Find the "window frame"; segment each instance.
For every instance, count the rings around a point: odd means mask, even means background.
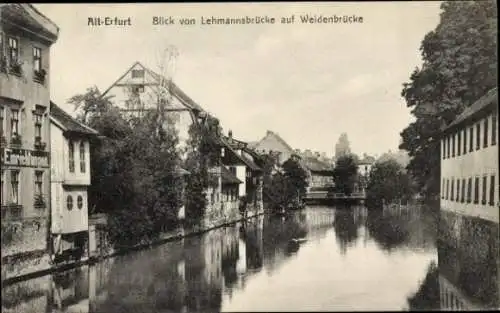
[[[468,179],[467,196],[467,203],[471,203],[472,201],[472,192],[473,188],[472,183],[473,182],[472,177],[469,177]]]
[[[10,201],[15,204],[19,205],[20,203],[20,199],[19,197],[21,193],[20,186],[20,179],[21,171],[18,169],[14,169],[16,170],[11,170],[10,176],[11,192],[11,197]],[[14,182],[16,185],[16,187],[14,187]],[[15,180],[13,179],[16,178]],[[16,195],[13,194],[15,193]]]
[[[70,173],[74,173],[75,171],[75,157],[74,144],[73,140],[68,140],[68,164],[69,168],[68,168]]]
[[[476,151],[480,149],[481,147],[481,124],[482,123],[478,122],[476,124]]]
[[[487,203],[487,195],[488,189],[487,187],[488,179],[487,175],[484,175],[482,181],[481,191],[482,191],[481,203],[482,205],[486,205]]]
[[[473,203],[475,204],[479,204],[479,193],[480,191],[479,186],[480,180],[478,176],[476,176],[474,180],[474,198]]]
[[[44,171],[36,170],[34,174],[35,176],[35,195],[43,195],[43,179]]]
[[[7,45],[6,45],[8,52],[8,57],[9,65],[11,66],[15,64],[20,64],[20,50],[19,46],[20,42],[20,38],[16,36],[8,35],[7,36]],[[11,40],[16,43],[16,47],[14,49],[11,45]],[[13,51],[15,51],[15,59],[13,59]]]
[[[463,203],[465,202],[466,185],[466,179],[464,179],[466,178],[462,179],[462,184],[461,188],[462,186],[461,198],[460,202]]]
[[[34,46],[32,47],[33,57],[33,66],[34,72],[40,72],[42,69],[42,50],[40,47]],[[39,55],[37,56],[36,52],[39,52]],[[38,62],[38,69],[37,66],[37,60]]]
[[[469,152],[473,152],[474,150],[474,126],[471,126],[469,129]]]
[[[85,144],[83,140],[82,140],[79,145],[80,166],[80,172],[82,173],[86,173],[86,161]]]
[[[72,195],[68,194],[70,195],[67,195],[66,200],[66,207],[68,211],[72,211],[73,209],[74,203]]]
[[[17,135],[21,135],[19,133],[19,112],[20,110],[16,108],[11,108],[11,112],[10,116],[11,126],[10,130],[11,132],[11,136]],[[15,123],[15,128],[14,126]]]
[[[488,147],[489,131],[489,118],[485,118],[483,124],[484,122],[483,131],[483,148],[487,148]]]
[[[78,195],[77,198],[77,208],[80,210],[84,209],[83,208],[83,197],[82,195]]]
[[[490,179],[489,194],[489,204],[490,206],[494,206],[495,204],[495,181],[496,183],[495,177],[496,179],[495,175],[490,175]]]
[[[491,132],[492,130],[491,137],[491,146],[493,146],[497,144],[497,124],[498,122],[496,113],[492,115],[492,123]]]

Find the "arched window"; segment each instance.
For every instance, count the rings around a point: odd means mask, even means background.
[[[69,211],[73,209],[73,199],[71,195],[68,195],[67,198],[67,208]]]
[[[79,148],[80,158],[80,171],[81,173],[85,173],[86,169],[85,162],[86,164],[85,155],[85,146],[83,140],[80,144]]]
[[[68,143],[68,151],[69,159],[68,157],[69,165],[69,170],[70,172],[74,172],[75,170],[74,153],[74,145],[72,141],[70,140]]]
[[[77,205],[78,209],[82,209],[83,207],[83,198],[80,194],[77,198]]]

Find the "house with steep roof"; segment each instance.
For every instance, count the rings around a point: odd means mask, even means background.
[[[33,5],[20,3],[11,3],[0,6],[0,117],[1,193],[2,229],[6,232],[2,234],[2,280],[48,268],[50,251],[46,247],[50,236],[49,227],[51,204],[48,200],[50,193],[50,163],[49,153],[51,146],[49,113],[50,109],[50,48],[58,39],[59,31],[58,26],[36,9]]]
[[[274,153],[279,153],[278,159],[278,163],[281,165],[291,157],[295,152],[293,148],[278,134],[272,131],[267,130],[266,135],[262,139],[257,142],[252,143],[250,147],[259,153],[265,154]]]
[[[221,139],[225,144],[225,149],[222,158],[222,163],[228,168],[230,172],[238,178],[242,183],[239,185],[238,196],[245,200],[241,205],[246,206],[245,211],[251,214],[263,213],[263,200],[262,196],[263,182],[263,172],[261,167],[257,164],[260,160],[258,153],[251,149],[246,142],[233,138],[232,131],[228,131],[228,136],[222,136]]]
[[[103,96],[113,96],[113,104],[118,107],[125,117],[140,117],[151,111],[162,110],[167,117],[166,123],[178,131],[179,141],[180,145],[184,148],[189,137],[188,130],[192,123],[198,120],[208,113],[173,82],[172,79],[156,72],[139,62],[135,62],[132,66],[125,71],[114,83],[103,92]]]
[[[302,162],[307,170],[309,179],[309,190],[318,190],[327,189],[333,187],[333,167],[331,164],[324,162],[320,160],[316,157],[302,157]]]
[[[73,259],[88,258],[85,254],[89,236],[89,213],[87,188],[91,185],[90,160],[90,142],[92,138],[98,135],[97,131],[77,121],[52,101],[50,105],[51,171],[51,202],[52,206],[51,219],[51,232],[53,236],[51,242],[54,261]]]
[[[498,151],[498,91],[495,87],[467,108],[453,121],[442,130],[441,147],[441,195],[440,206],[443,211],[456,214],[475,217],[498,224],[499,220],[499,194]]]

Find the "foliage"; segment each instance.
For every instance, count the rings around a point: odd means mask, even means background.
[[[357,178],[358,167],[355,156],[350,155],[344,155],[337,159],[333,173],[333,179],[335,186],[335,191],[339,193],[343,193],[349,195],[353,192],[354,188]]]
[[[189,130],[189,138],[187,146],[187,156],[185,164],[185,168],[191,173],[187,179],[186,192],[185,190],[186,200],[186,219],[189,224],[193,224],[197,222],[204,216],[207,203],[207,196],[206,192],[209,187],[217,187],[218,181],[218,177],[214,174],[210,173],[210,169],[220,165],[220,146],[217,139],[221,132],[219,121],[215,118],[210,116],[205,116],[200,122],[191,124]]]
[[[405,172],[403,167],[395,160],[389,158],[389,160],[378,162],[374,164],[371,170],[370,177],[367,188],[367,202],[375,205],[379,205],[384,201],[388,203],[399,200],[407,200],[412,196],[412,191],[410,179],[407,173]]]
[[[89,88],[85,94],[75,96],[68,101],[84,112],[78,117],[100,133],[101,137],[91,143],[91,163],[92,183],[89,189],[89,202],[96,212],[108,213],[110,230],[110,237],[117,245],[129,245],[138,243],[143,240],[152,240],[162,232],[176,226],[178,211],[181,205],[182,184],[178,182],[180,178],[176,174],[179,164],[179,158],[177,148],[178,141],[176,132],[164,131],[158,124],[158,112],[150,112],[140,119],[125,120],[117,109],[113,107],[109,98],[102,98],[97,88]]]
[[[412,72],[409,83],[405,83],[402,93],[408,107],[413,108],[412,113],[417,119],[401,132],[402,142],[400,148],[408,151],[411,159],[407,169],[415,176],[420,191],[432,198],[439,194],[439,176],[440,148],[439,137],[441,127],[449,123],[469,105],[479,98],[489,90],[497,85],[497,30],[496,3],[492,1],[479,1],[461,2],[448,1],[443,3],[440,21],[436,29],[428,33],[423,40],[420,48],[423,59],[423,65]]]
[[[299,206],[302,204],[302,200],[305,196],[308,187],[307,174],[299,162],[293,158],[290,158],[282,165],[285,190],[283,194],[284,194],[289,204],[293,204],[295,206]]]

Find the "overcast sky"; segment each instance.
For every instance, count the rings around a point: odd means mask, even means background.
[[[172,76],[181,89],[208,111],[220,118],[225,131],[231,129],[235,137],[249,141],[260,140],[268,129],[277,132],[294,148],[317,150],[333,156],[335,143],[342,132],[346,132],[351,143],[351,149],[357,153],[380,154],[390,149],[396,150],[400,139],[399,133],[412,119],[400,94],[403,82],[407,81],[413,69],[421,64],[420,43],[426,33],[434,29],[439,21],[439,2],[369,2],[337,3],[300,3],[179,4],[36,4],[37,8],[60,27],[60,35],[51,52],[51,98],[72,113],[74,109],[65,103],[67,99],[93,85],[104,91],[137,60],[152,68],[157,67],[156,54],[163,46],[174,45],[179,52]],[[234,17],[264,15],[277,17],[295,15],[295,25],[251,25],[200,25],[199,17],[222,16]],[[363,16],[363,24],[301,24],[299,14],[330,14]],[[88,17],[132,17],[132,27],[91,27],[87,25]],[[199,24],[191,26],[152,26],[152,16],[177,17],[195,17]]]

